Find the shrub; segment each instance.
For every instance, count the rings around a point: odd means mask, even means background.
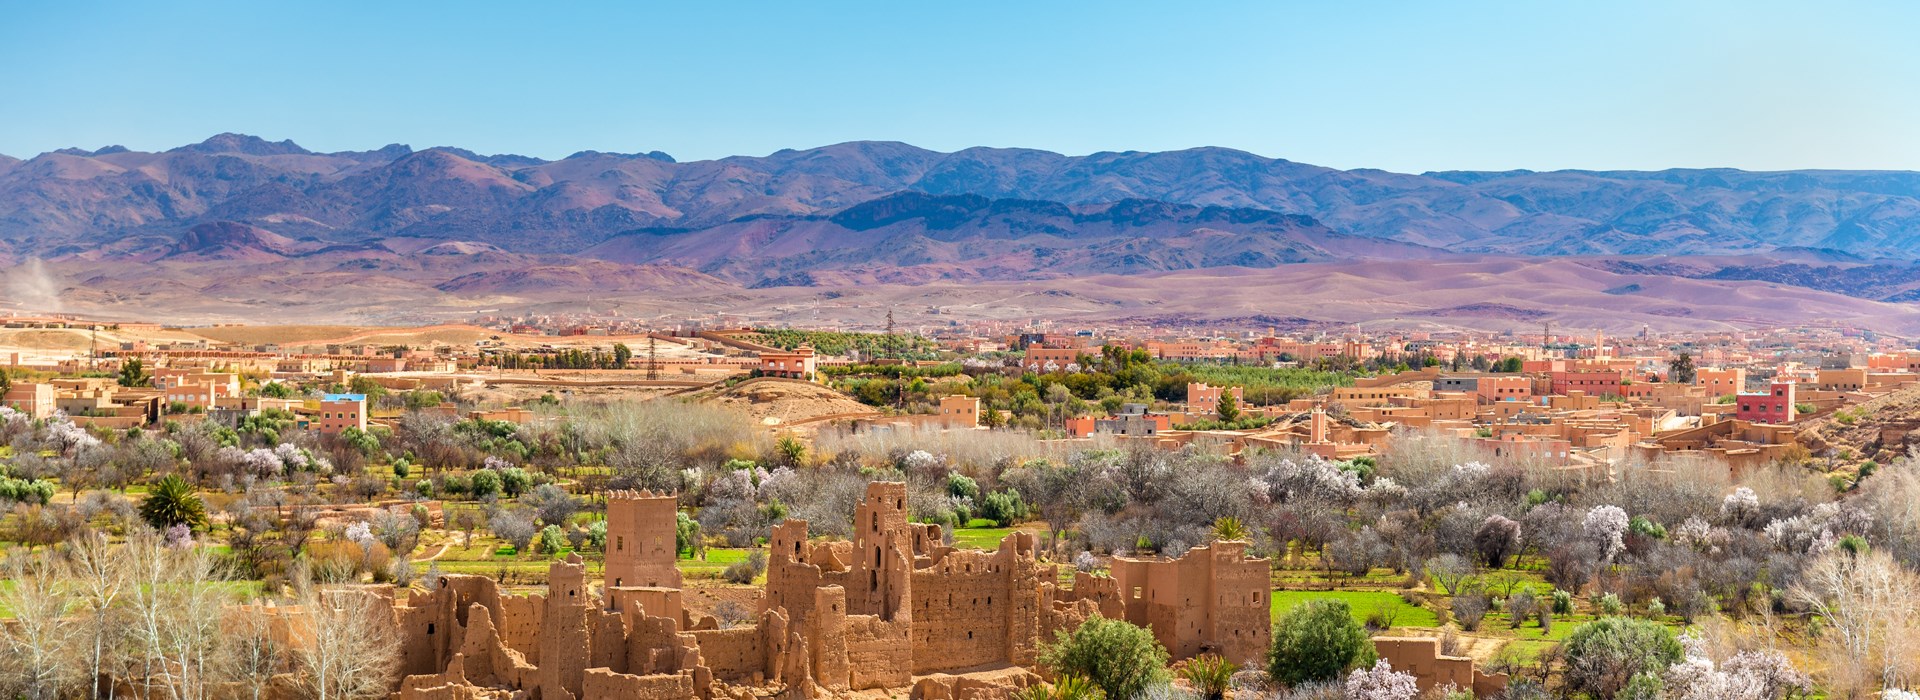
[[[1475,534],[1473,541],[1476,552],[1489,568],[1498,569],[1504,567],[1508,558],[1520,549],[1521,529],[1519,524],[1498,514],[1487,517]]]
[[[1506,601],[1505,610],[1510,619],[1511,627],[1520,628],[1528,618],[1532,616],[1537,607],[1537,601],[1531,593],[1526,591],[1521,591],[1516,593]]]
[[[1612,593],[1607,593],[1600,598],[1598,606],[1602,614],[1608,616],[1618,616],[1624,607],[1618,596]]]
[[[483,469],[472,473],[469,478],[467,491],[471,493],[475,498],[480,499],[500,493],[502,486],[499,473],[493,470]],[[449,478],[449,489],[451,492],[453,479]]]
[[[767,558],[764,550],[756,550],[749,553],[746,559],[728,566],[723,572],[723,579],[729,582],[744,585],[750,585],[766,570]]]
[[[547,525],[539,533],[537,552],[550,556],[560,554],[569,545],[566,533],[558,525]]]
[[[1475,593],[1456,595],[1451,601],[1450,609],[1454,617],[1463,629],[1470,631],[1476,631],[1489,610],[1490,603],[1486,595]]]
[[[1661,673],[1682,659],[1684,649],[1670,630],[1655,622],[1638,619],[1607,617],[1581,625],[1570,634],[1563,646],[1566,659],[1565,679],[1569,689],[1606,700],[1620,696],[1632,684],[1645,685],[1636,677]]]
[[[1269,675],[1277,681],[1291,686],[1314,681],[1334,681],[1350,669],[1371,665],[1376,658],[1374,647],[1364,628],[1351,617],[1349,606],[1345,601],[1322,599],[1308,601],[1287,612],[1275,626],[1269,656]]]
[[[972,500],[978,499],[980,495],[980,489],[976,480],[957,472],[948,473],[946,488],[950,496],[957,498]]]
[[[1060,676],[1081,676],[1096,686],[1109,698],[1133,698],[1149,687],[1166,682],[1168,678],[1166,667],[1169,655],[1148,630],[1120,620],[1092,617],[1071,632],[1060,630],[1053,642],[1043,645],[1038,662]]]
[[[580,509],[581,503],[555,484],[543,484],[519,497],[519,502],[532,509],[537,520],[546,525],[567,525],[573,516]]]
[[[1208,654],[1190,659],[1181,670],[1180,675],[1206,700],[1223,700],[1232,681],[1232,677],[1239,669],[1237,665],[1218,655]]]
[[[507,497],[516,498],[526,491],[532,482],[531,476],[523,469],[519,467],[507,467],[497,471],[500,478],[501,489]]]
[[[1007,527],[1028,517],[1030,511],[1017,490],[1009,489],[1007,491],[988,494],[984,499],[980,511],[980,516],[993,521],[1000,527]]]
[[[501,510],[490,519],[489,527],[497,537],[513,545],[517,553],[525,553],[537,532],[534,522],[525,515],[511,511]]]
[[[1551,596],[1552,600],[1551,607],[1552,612],[1556,614],[1565,614],[1570,615],[1573,611],[1573,599],[1571,593],[1565,590],[1554,590]]]
[[[592,550],[604,552],[608,533],[606,520],[596,520],[589,525],[586,530],[586,543]]]

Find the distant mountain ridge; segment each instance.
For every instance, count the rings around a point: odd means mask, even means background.
[[[392,144],[374,150],[318,153],[290,141],[224,134],[163,152],[68,148],[21,159],[0,156],[0,279],[1,289],[57,287],[73,303],[219,315],[294,305],[320,313],[443,318],[493,308],[565,309],[622,299],[677,310],[691,293],[713,311],[794,314],[801,298],[846,300],[880,288],[935,308],[960,290],[990,290],[963,313],[1009,313],[1024,309],[1105,317],[1259,316],[1420,319],[1493,328],[1537,318],[1604,318],[1618,324],[1697,323],[1703,313],[1744,325],[1776,318],[1785,304],[1801,319],[1868,318],[1887,327],[1920,328],[1920,246],[1920,172],[1746,170],[1427,172],[1334,169],[1221,148],[1066,155],[1031,149],[972,148],[946,154],[895,142],[857,142],[685,163],[663,153],[577,152],[561,160]],[[1238,308],[1215,307],[1210,298],[1232,284],[1268,285],[1240,291]],[[1310,298],[1333,312],[1285,305]]]
[[[973,148],[947,154],[893,142],[861,142],[707,161],[677,162],[665,153],[622,154],[582,151],[557,162],[516,155],[482,155],[454,147],[415,150],[399,144],[364,152],[314,153],[293,142],[223,134],[159,154],[111,146],[93,151],[63,149],[24,160],[0,159],[0,243],[17,255],[60,255],[113,239],[156,235],[163,246],[198,224],[233,220],[290,237],[345,242],[400,236],[482,241],[520,252],[569,253],[592,247],[626,231],[652,227],[699,228],[727,224],[743,217],[833,214],[901,192],[1054,202],[1072,207],[1135,200],[1277,212],[1311,217],[1334,231],[1461,252],[1522,255],[1747,254],[1786,248],[1822,248],[1867,259],[1920,257],[1920,173],[1885,171],[1746,172],[1737,170],[1433,172],[1410,175],[1367,169],[1344,171],[1214,147],[1157,153],[1115,152],[1070,156],[1030,149]]]

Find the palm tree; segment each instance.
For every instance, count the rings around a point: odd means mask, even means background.
[[[185,524],[192,528],[205,526],[206,518],[204,502],[195,494],[193,486],[177,475],[170,474],[151,484],[148,496],[139,507],[140,514],[148,523],[157,529],[164,530],[176,525]]]
[[[1224,516],[1215,521],[1211,534],[1214,540],[1246,540],[1250,539],[1250,533],[1242,521],[1237,516]]]

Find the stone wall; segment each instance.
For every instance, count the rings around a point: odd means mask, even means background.
[[[1380,658],[1388,662],[1394,670],[1414,674],[1422,693],[1451,685],[1461,689],[1471,689],[1477,697],[1493,697],[1505,689],[1508,679],[1507,674],[1485,674],[1478,671],[1473,660],[1468,657],[1447,656],[1440,653],[1439,640],[1432,638],[1376,637],[1373,641]]]

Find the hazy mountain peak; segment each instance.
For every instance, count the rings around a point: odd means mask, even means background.
[[[220,153],[236,153],[259,156],[278,155],[304,155],[312,153],[290,140],[270,142],[257,136],[227,132],[216,135],[202,142],[177,148],[169,152],[192,152],[213,154]]]
[[[606,152],[594,150],[582,150],[566,156],[563,160],[568,160],[601,157],[627,159],[644,158],[669,163],[678,163],[670,154],[657,150],[642,153],[628,153]]]
[[[486,155],[462,148],[446,146],[437,146],[421,151],[426,152],[436,151],[450,153],[466,160],[495,166],[512,168],[532,166],[544,164],[549,161],[539,158],[514,154],[502,154]]]

